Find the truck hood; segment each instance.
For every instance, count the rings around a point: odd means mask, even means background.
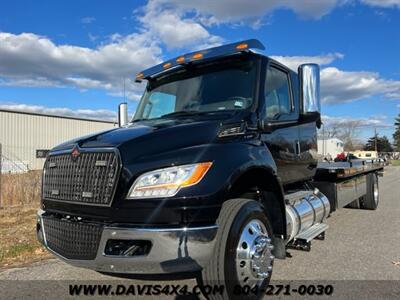
[[[186,119],[168,119],[149,122],[148,121],[133,123],[125,127],[113,129],[78,138],[59,145],[51,150],[54,151],[71,149],[77,145],[81,148],[94,148],[115,147],[119,149],[122,155],[127,154],[132,157],[137,157],[144,154],[148,155],[165,152],[172,150],[177,149],[210,143],[214,141],[217,137],[221,127],[225,123],[221,120],[198,120]]]

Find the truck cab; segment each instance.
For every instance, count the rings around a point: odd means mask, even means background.
[[[48,250],[71,264],[107,273],[144,274],[199,272],[206,283],[219,282],[227,286],[224,296],[232,298],[233,286],[247,284],[253,287],[264,287],[270,280],[275,257],[285,259],[287,246],[300,247],[307,246],[311,239],[322,236],[327,227],[324,221],[337,206],[338,201],[329,199],[313,185],[318,168],[317,155],[317,127],[321,126],[319,94],[319,70],[316,64],[303,64],[296,72],[263,54],[264,47],[257,39],[240,42],[186,54],[159,64],[136,75],[136,82],[147,81],[146,88],[132,119],[118,128],[65,142],[51,150],[44,167],[41,208],[38,213],[37,236]],[[325,177],[323,172],[317,183],[320,189],[331,190],[336,181]],[[347,205],[364,195],[358,195],[340,204]]]

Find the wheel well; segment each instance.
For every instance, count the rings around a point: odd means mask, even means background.
[[[240,176],[234,183],[229,191],[227,199],[242,198],[252,199],[261,203],[274,231],[274,235],[280,235],[286,238],[286,216],[284,200],[281,186],[276,176],[271,171],[261,168],[256,168],[251,170],[250,170]]]

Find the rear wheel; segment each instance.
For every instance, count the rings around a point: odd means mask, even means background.
[[[218,221],[219,229],[217,235],[217,242],[214,250],[214,254],[208,265],[203,271],[202,275],[203,283],[207,285],[224,285],[224,295],[206,295],[211,299],[241,299],[248,298],[256,299],[262,296],[262,291],[266,286],[271,278],[274,258],[272,254],[272,228],[259,203],[253,200],[243,199],[233,199],[225,202],[222,208]]]
[[[355,200],[347,205],[346,207],[351,208],[359,209],[360,207],[360,203],[361,203],[359,199]]]
[[[367,174],[367,183],[366,181],[367,187],[367,191],[365,199],[362,202],[362,208],[367,209],[373,210],[377,209],[379,202],[379,192],[378,177],[376,173],[369,173],[371,174]]]

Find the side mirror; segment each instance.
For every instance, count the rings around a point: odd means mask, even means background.
[[[118,126],[121,127],[122,127],[128,124],[128,116],[127,107],[127,103],[123,102],[125,103],[120,103],[118,109]]]
[[[300,80],[300,97],[301,105],[300,118],[304,120],[311,121],[317,121],[317,123],[320,123],[320,113],[321,109],[320,98],[320,72],[319,65],[315,64],[303,64],[298,67],[298,72]]]

